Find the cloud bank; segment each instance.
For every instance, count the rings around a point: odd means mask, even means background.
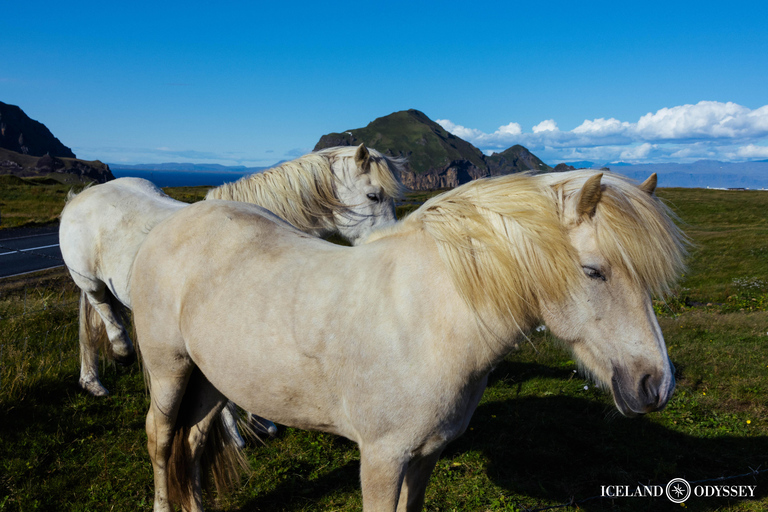
[[[648,113],[633,123],[612,118],[587,120],[570,131],[561,131],[553,119],[545,120],[532,127],[531,132],[524,132],[520,124],[512,122],[490,133],[456,124],[447,119],[435,120],[446,130],[470,142],[488,154],[518,144],[525,146],[546,161],[592,160],[600,163],[620,160],[633,163],[650,162],[688,162],[700,159],[715,159],[727,161],[738,161],[768,158],[768,105],[754,110],[731,102],[702,101],[696,104],[689,104],[661,109],[654,113]]]

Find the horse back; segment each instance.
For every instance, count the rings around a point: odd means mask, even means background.
[[[149,181],[137,178],[122,178],[88,188],[70,199],[62,212],[59,233],[61,251],[66,264],[81,287],[89,288],[97,283],[108,283],[114,295],[125,304],[129,304],[128,282],[129,271],[136,253],[148,231],[162,220],[186,205],[169,197]]]

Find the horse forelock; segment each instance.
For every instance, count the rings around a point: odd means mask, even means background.
[[[570,291],[578,274],[574,251],[561,224],[554,195],[549,188],[529,176],[506,176],[475,181],[429,200],[397,226],[377,234],[370,240],[421,229],[435,240],[441,258],[465,302],[479,317],[489,313],[499,319],[510,319],[522,328],[538,317],[539,299],[558,300]]]
[[[327,155],[330,160],[345,166],[348,171],[356,175],[362,172],[370,174],[372,184],[381,188],[384,195],[396,200],[402,197],[404,188],[399,179],[400,174],[404,171],[406,159],[388,156],[374,149],[368,148],[370,158],[368,168],[362,170],[357,167],[354,157],[357,148],[353,146],[344,146],[324,149],[315,153]]]
[[[602,179],[602,195],[592,218],[582,221],[593,223],[596,231],[597,243],[602,254],[611,264],[620,266],[635,283],[657,295],[666,295],[684,270],[689,240],[675,223],[676,216],[658,197],[639,188],[635,182],[625,177],[605,172]],[[546,180],[550,182],[555,190],[566,216],[572,216],[575,209],[576,197],[587,179],[599,171],[585,170],[546,176]]]

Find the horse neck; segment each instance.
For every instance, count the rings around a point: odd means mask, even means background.
[[[476,376],[484,376],[511,351],[518,347],[524,331],[532,327],[529,320],[523,325],[512,324],[506,319],[497,318],[493,313],[471,307],[461,295],[441,257],[435,240],[421,230],[409,230],[399,233],[395,227],[395,235],[383,237],[380,242],[388,245],[386,253],[390,255],[387,264],[393,268],[406,269],[402,274],[393,275],[391,280],[407,290],[407,296],[419,303],[418,307],[422,314],[418,321],[423,328],[434,334],[426,342],[434,344],[433,350],[441,355],[441,364],[452,366],[454,371]]]
[[[274,174],[278,171],[274,170],[266,173],[253,175],[234,183],[225,184],[212,190],[206,195],[206,199],[221,199],[255,204],[271,211],[297,228],[311,235],[319,237],[328,235],[336,231],[336,227],[332,210],[321,203],[312,191],[299,191],[281,185]]]

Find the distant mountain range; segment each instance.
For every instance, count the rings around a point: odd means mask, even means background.
[[[401,111],[376,119],[364,127],[323,135],[315,146],[315,150],[336,146],[349,146],[363,144],[391,156],[407,158],[407,167],[401,178],[406,187],[417,190],[453,187],[480,177],[513,173],[527,170],[548,171],[552,169],[522,146],[516,145],[502,152],[487,156],[470,143],[448,132],[420,111],[412,110]]]
[[[735,163],[710,160],[702,160],[692,163],[638,164],[626,165],[607,164],[613,171],[638,180],[643,180],[652,173],[657,173],[659,178],[658,185],[662,187],[715,188],[735,188],[768,189],[768,161],[741,162]]]

